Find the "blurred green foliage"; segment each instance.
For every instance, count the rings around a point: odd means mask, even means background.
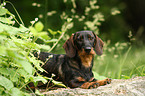
[[[86,23],[84,22],[89,21],[93,21],[93,15],[98,13],[102,14],[104,19],[103,22],[100,22],[101,26],[97,24],[97,28],[99,28],[95,30],[101,30],[99,31],[101,38],[102,36],[104,40],[106,40],[110,39],[113,44],[119,41],[128,41],[128,40],[127,36],[130,29],[137,38],[140,43],[136,43],[137,45],[141,45],[143,44],[144,36],[144,32],[145,20],[143,17],[145,16],[145,12],[143,6],[145,2],[144,0],[138,0],[140,1],[134,0],[117,0],[119,1],[113,0],[109,1],[103,0],[59,0],[56,3],[52,0],[24,0],[19,1],[17,0],[8,0],[10,1],[14,4],[21,16],[26,26],[30,26],[30,21],[37,17],[44,25],[45,32],[48,28],[50,29],[57,30],[61,29],[61,27],[64,21],[60,16],[64,13],[68,15],[68,17],[74,18],[73,19],[74,25],[72,29],[69,30],[68,34],[71,35],[71,33],[82,30],[86,29],[88,28],[84,28]],[[15,12],[9,4],[7,4],[7,8],[14,14],[15,14]],[[89,12],[88,15],[86,14],[87,10]],[[95,2],[95,4],[91,3],[89,2]]]

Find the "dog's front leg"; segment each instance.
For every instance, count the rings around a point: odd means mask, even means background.
[[[99,85],[99,83],[95,82],[97,80],[94,79],[93,81],[93,78],[88,81],[87,82],[84,78],[80,77],[75,77],[75,78],[69,81],[68,86],[72,88],[78,88],[76,87],[86,89],[94,88],[97,88]]]
[[[111,79],[107,78],[103,80],[98,80],[95,82],[99,83],[99,86],[104,86],[102,85],[110,84],[111,83]]]
[[[110,84],[111,83],[111,79],[107,79],[109,78],[102,80],[95,80],[95,79],[92,81],[87,82],[83,83],[80,87],[86,89],[96,88],[100,86],[107,85],[105,84]]]
[[[78,88],[89,89],[96,88],[100,86],[107,85],[105,84],[110,84],[111,83],[111,79],[107,79],[109,78],[102,80],[97,80],[93,78],[88,81],[87,81],[81,77],[78,77],[72,80],[70,80],[69,85],[69,87],[73,88],[80,87]]]

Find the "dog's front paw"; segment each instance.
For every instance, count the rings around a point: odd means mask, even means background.
[[[99,87],[99,83],[95,83],[97,82],[93,83],[89,86],[88,90],[89,89],[95,88]]]
[[[104,85],[109,84],[111,83],[112,79],[108,78],[107,77],[104,81]]]
[[[95,82],[86,82],[79,87],[85,89],[90,89],[99,87],[99,83]]]
[[[111,79],[109,78],[107,78],[103,80],[98,80],[95,82],[99,83],[99,86],[104,86],[102,85],[110,84],[111,83]]]
[[[107,78],[106,80],[108,85],[109,84],[110,84],[112,80],[111,78]]]

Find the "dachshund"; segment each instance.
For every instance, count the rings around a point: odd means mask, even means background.
[[[52,73],[55,74],[54,80],[62,81],[67,87],[73,88],[77,88],[77,87],[85,89],[96,88],[103,85],[109,84],[111,83],[111,79],[98,80],[94,78],[93,72],[92,71],[93,63],[93,59],[95,54],[100,55],[102,55],[103,51],[103,42],[94,32],[90,31],[80,31],[71,35],[71,37],[64,43],[63,47],[65,50],[66,54],[53,54],[45,52],[41,52],[34,55],[36,57],[43,62],[45,62],[45,64],[41,67],[47,72],[43,72],[42,75],[49,77],[50,77]],[[50,59],[50,55],[52,56]]]

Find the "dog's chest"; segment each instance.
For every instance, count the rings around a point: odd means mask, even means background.
[[[93,56],[91,55],[83,55],[85,56],[80,56],[81,62],[83,66],[87,68],[90,67],[91,67]]]

